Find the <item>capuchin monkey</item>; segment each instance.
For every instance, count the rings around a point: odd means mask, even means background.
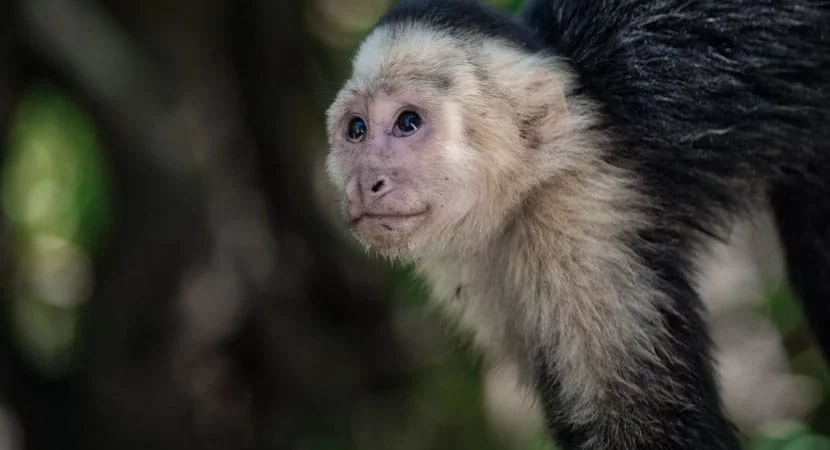
[[[830,0],[531,0],[516,18],[476,1],[404,0],[391,7],[362,43],[353,60],[353,72],[326,115],[330,147],[326,170],[343,199],[344,222],[369,251],[416,266],[431,287],[434,297],[493,357],[515,362],[541,402],[549,430],[563,449],[715,450],[740,448],[740,438],[723,412],[702,304],[695,287],[698,265],[709,243],[724,237],[731,224],[763,206],[774,211],[792,283],[824,351],[830,345],[830,219]]]

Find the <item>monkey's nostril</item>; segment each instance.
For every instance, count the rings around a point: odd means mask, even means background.
[[[373,185],[371,189],[373,193],[377,193],[383,187],[385,183],[384,180],[379,180]]]
[[[368,199],[370,198],[376,200],[384,196],[394,188],[393,182],[385,175],[375,175],[371,178],[365,180],[365,184],[362,184],[363,195]]]

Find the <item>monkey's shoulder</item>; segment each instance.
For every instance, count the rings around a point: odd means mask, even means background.
[[[663,103],[688,103],[685,96],[678,96],[679,90],[695,91],[702,98],[724,102],[765,100],[782,93],[798,101],[819,98],[830,81],[830,35],[826,31],[830,25],[830,3],[801,0],[786,2],[750,2],[727,0],[716,2],[692,2],[676,0],[635,1],[613,0],[532,0],[522,14],[522,20],[557,54],[571,61],[593,95],[616,96],[620,100],[634,96],[658,96]],[[729,95],[741,96],[730,100]]]
[[[521,15],[524,23],[538,34],[554,52],[570,61],[579,78],[579,91],[602,106],[603,118],[618,138],[648,152],[634,156],[639,160],[648,159],[651,167],[684,168],[709,172],[718,171],[725,177],[732,176],[736,158],[760,165],[765,149],[797,157],[814,152],[830,135],[825,124],[830,118],[830,50],[830,3],[807,0],[776,2],[651,0],[647,1],[606,0],[531,0]],[[677,152],[678,143],[695,149],[699,152]],[[678,179],[676,173],[655,174],[661,179]]]

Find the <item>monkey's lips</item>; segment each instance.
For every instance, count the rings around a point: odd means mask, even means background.
[[[393,245],[406,239],[418,230],[428,215],[429,209],[424,208],[413,212],[380,212],[366,211],[349,217],[348,225],[351,230],[365,240],[382,247]]]
[[[368,212],[362,212],[355,217],[349,217],[349,226],[352,227],[358,226],[361,222],[377,222],[383,226],[387,225],[391,227],[413,221],[425,216],[429,209],[424,209],[414,213],[383,213],[383,214]]]

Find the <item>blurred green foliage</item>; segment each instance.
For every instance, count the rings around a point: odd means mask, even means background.
[[[809,428],[803,424],[793,423],[787,423],[770,430],[768,434],[757,439],[748,446],[748,450],[830,450],[830,439],[816,434]]]
[[[76,340],[80,331],[80,309],[89,296],[93,285],[93,272],[90,254],[100,243],[109,219],[105,165],[92,121],[84,112],[58,89],[45,82],[33,86],[26,92],[17,107],[7,142],[7,157],[2,167],[0,198],[4,218],[10,225],[15,259],[10,309],[16,344],[33,365],[48,374],[58,375],[70,369],[76,352]]]

